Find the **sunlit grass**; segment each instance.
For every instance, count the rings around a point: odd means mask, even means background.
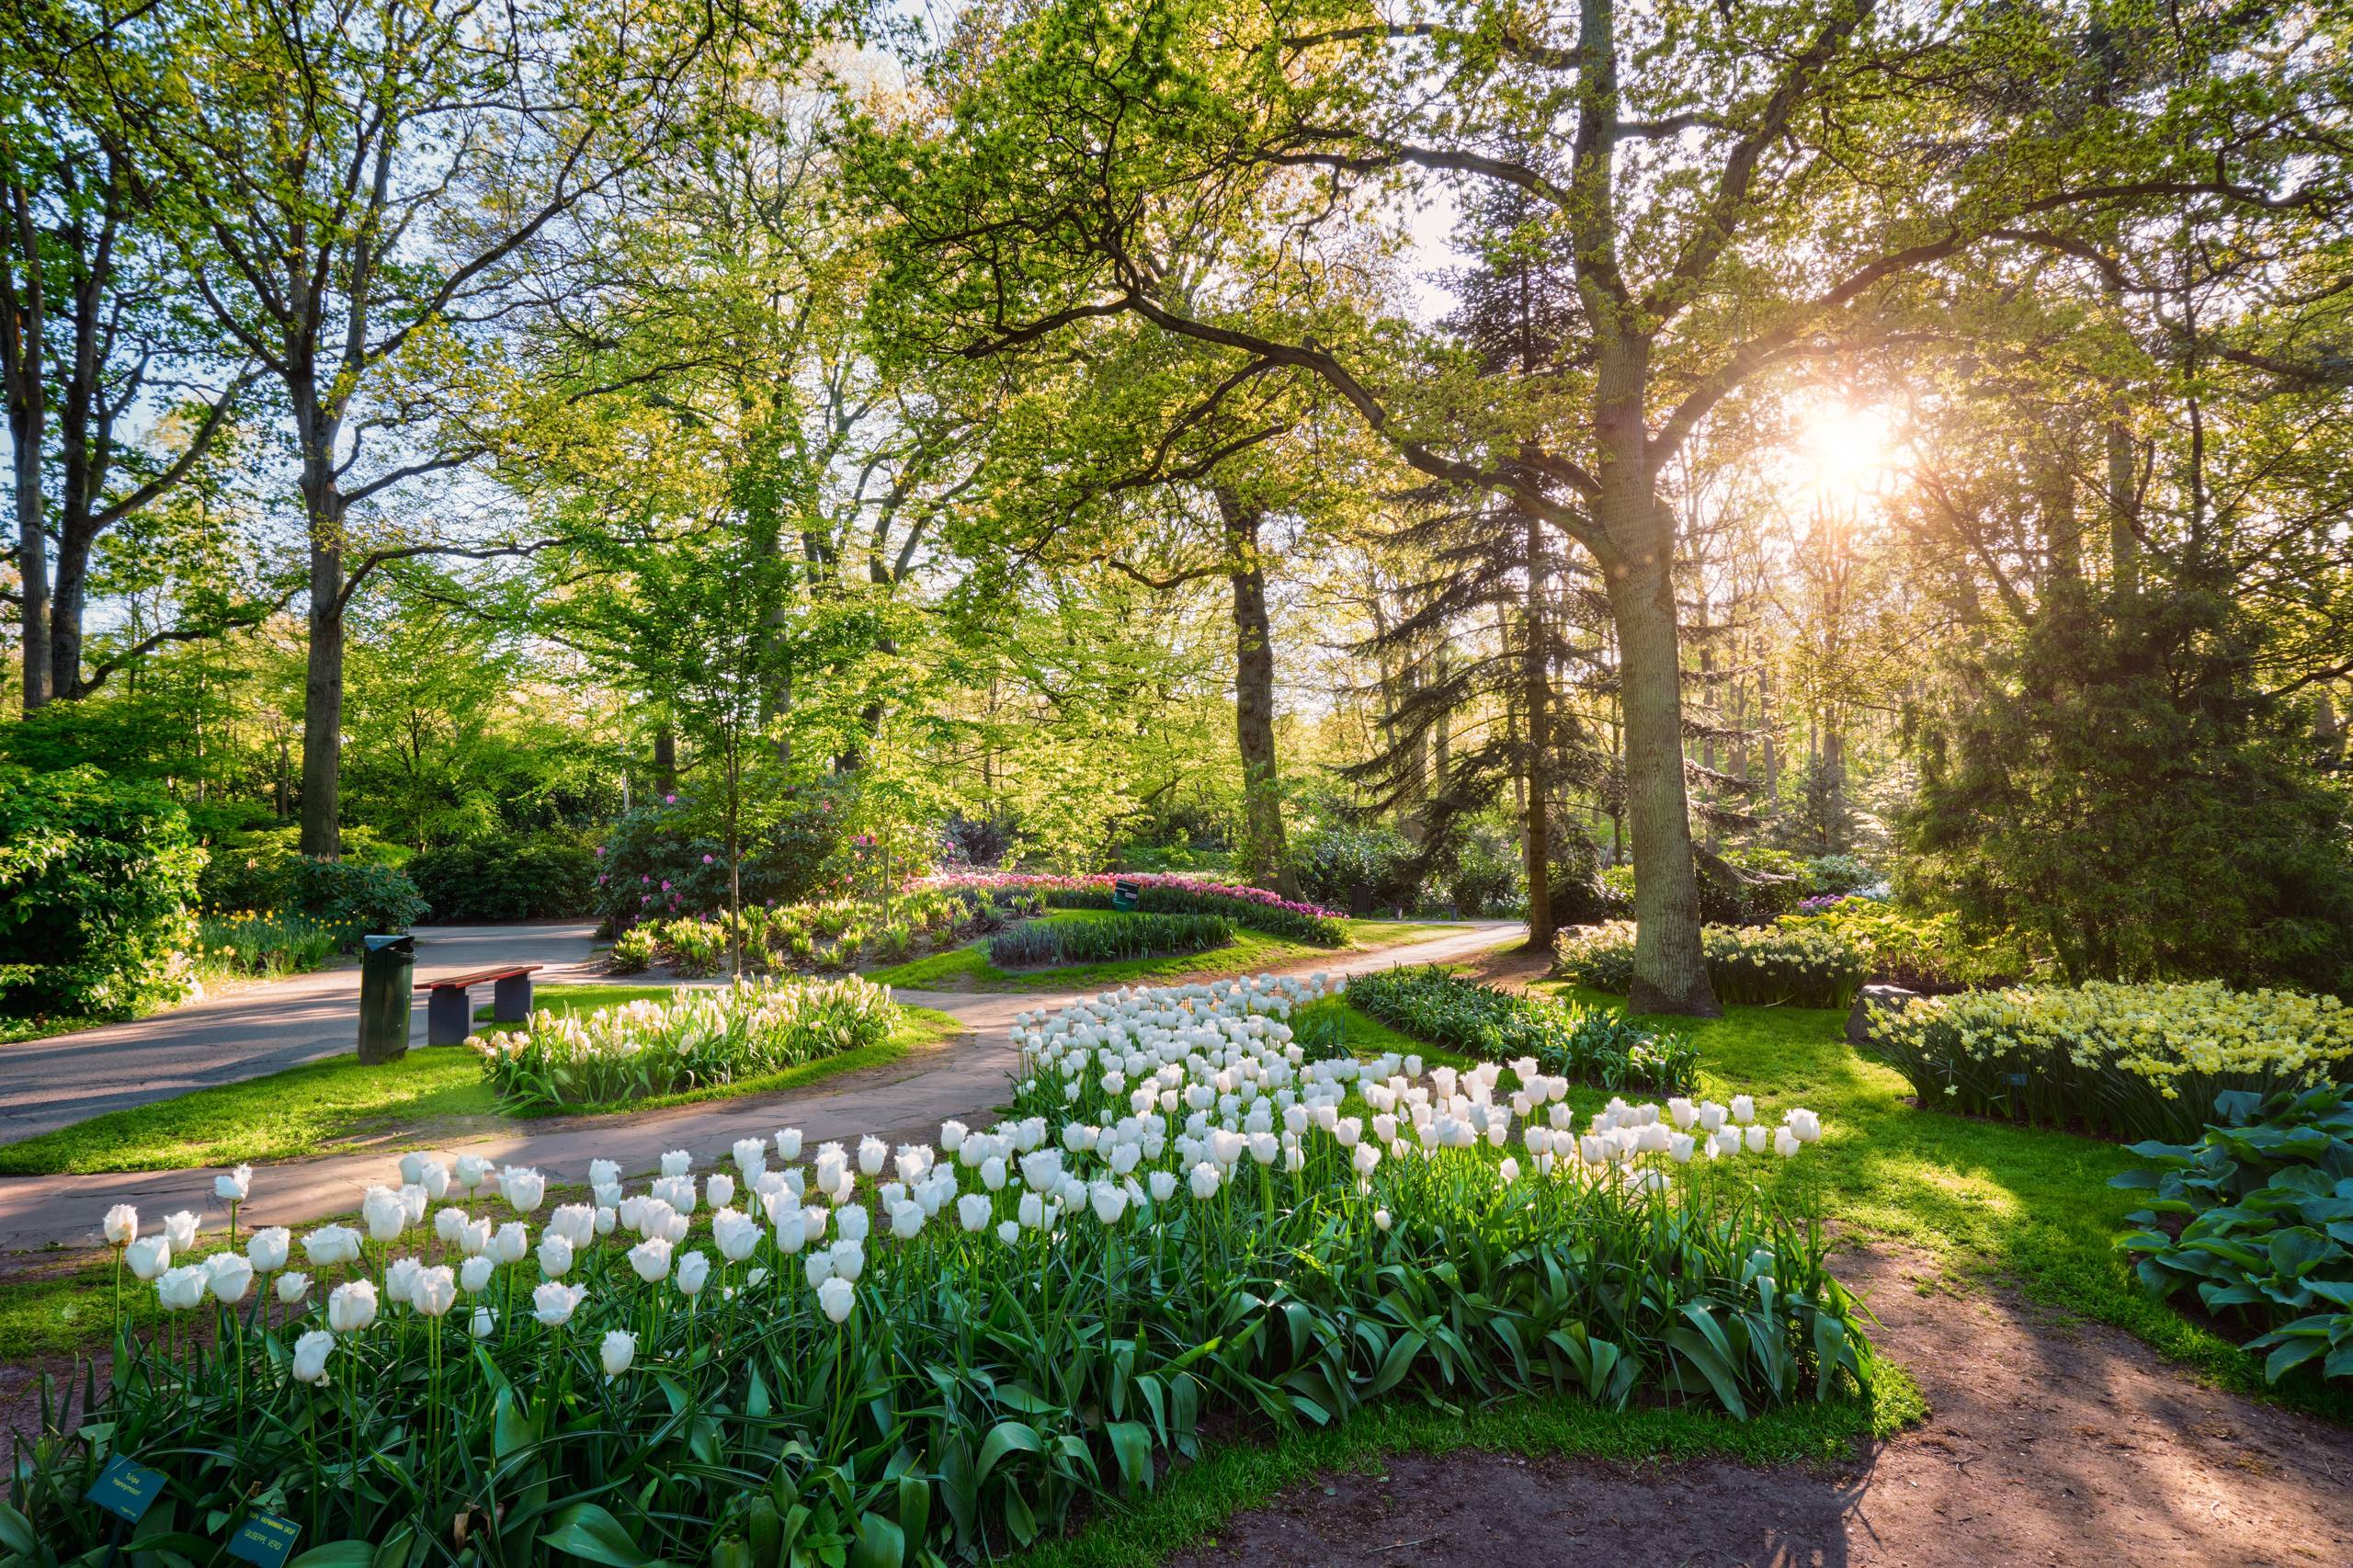
[[[1085,990],[1132,983],[1178,983],[1206,976],[1236,975],[1335,956],[1336,950],[1287,940],[1237,926],[1232,943],[1204,951],[1038,969],[1005,970],[989,962],[986,937],[954,949],[863,972],[869,980],[905,989],[965,989],[1000,991]],[[1354,949],[1386,948],[1463,930],[1461,925],[1354,919],[1345,922]],[[1037,917],[1048,921],[1100,918],[1101,911],[1059,911]]]

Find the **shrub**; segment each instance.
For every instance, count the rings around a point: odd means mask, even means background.
[[[1828,1272],[1820,1225],[1751,1189],[1753,1154],[1677,1166],[1644,1138],[1661,1107],[1625,1108],[1626,1124],[1595,1131],[1595,1165],[1535,1125],[1516,1155],[1441,1138],[1452,1116],[1383,1140],[1343,1102],[1398,1071],[1397,1059],[1294,1065],[1282,1013],[1306,996],[1261,981],[1246,994],[1131,993],[1061,1014],[1030,1031],[1016,1100],[1038,1108],[988,1130],[952,1124],[892,1162],[903,1200],[870,1210],[866,1177],[818,1210],[833,1233],[812,1233],[801,1206],[847,1171],[837,1149],[801,1168],[799,1131],[690,1153],[727,1160],[743,1205],[689,1253],[677,1176],[613,1199],[623,1227],[608,1239],[585,1204],[522,1221],[577,1239],[563,1280],[543,1285],[536,1258],[503,1263],[447,1321],[384,1289],[362,1324],[354,1308],[388,1253],[425,1262],[426,1301],[447,1309],[464,1251],[434,1214],[357,1263],[319,1263],[290,1308],[265,1278],[243,1313],[199,1304],[166,1331],[131,1328],[78,1436],[28,1444],[4,1528],[61,1561],[96,1561],[116,1522],[92,1500],[95,1473],[116,1452],[164,1470],[169,1517],[203,1534],[145,1537],[195,1561],[258,1500],[303,1525],[315,1562],[411,1562],[401,1543],[452,1562],[450,1520],[471,1524],[476,1562],[738,1564],[990,1562],[1150,1489],[1211,1432],[1249,1417],[1322,1426],[1383,1401],[1495,1402],[1568,1389],[1608,1410],[1680,1404],[1696,1421],[1869,1392],[1877,1368],[1861,1309]],[[1094,1041],[1108,1035],[1150,1054],[1176,1093],[1217,1093],[1208,1051],[1243,1077],[1291,1088],[1311,1111],[1274,1164],[1222,1126],[1206,1141],[1132,1119],[1097,1067]],[[450,1209],[541,1200],[536,1173],[486,1173],[460,1161]],[[1138,1019],[1189,1009],[1181,1039],[1145,1043]],[[990,1165],[1019,1165],[1021,1184],[985,1185]],[[1464,1094],[1491,1094],[1494,1070],[1462,1074]]]
[[[200,906],[207,910],[228,913],[284,908],[292,901],[300,828],[285,825],[227,833],[210,846],[210,857],[199,881]],[[340,830],[342,861],[400,869],[413,857],[406,846],[385,841],[371,828],[355,824]]]
[[[1474,827],[1457,835],[1444,879],[1448,896],[1459,914],[1469,918],[1525,911],[1528,893],[1523,859],[1511,835],[1493,828]]]
[[[2195,1144],[2142,1142],[2131,1151],[2154,1165],[2112,1177],[2111,1186],[2154,1193],[2152,1205],[2129,1216],[2139,1229],[2119,1240],[2143,1283],[2160,1299],[2192,1285],[2207,1312],[2268,1327],[2247,1348],[2268,1351],[2264,1369],[2268,1381],[2319,1358],[2324,1378],[2353,1377],[2353,1101],[2342,1086],[2331,1084],[2262,1102],[2251,1094],[2223,1094],[2216,1101],[2221,1126],[2209,1125]]]
[[[285,879],[287,905],[338,933],[338,940],[347,947],[356,944],[362,934],[401,932],[426,916],[427,906],[404,874],[387,866],[299,856],[288,861]]]
[[[1651,1034],[1617,1014],[1546,997],[1529,996],[1481,985],[1433,966],[1417,969],[1399,968],[1357,977],[1347,993],[1354,1005],[1382,1023],[1429,1043],[1490,1061],[1533,1057],[1541,1072],[1615,1089],[1632,1087],[1674,1094],[1691,1087],[1696,1078],[1698,1051],[1686,1042]]]
[[[882,1042],[896,1026],[899,1013],[888,989],[852,976],[835,981],[762,982],[687,992],[667,1002],[636,1001],[580,1015],[541,1010],[520,1030],[475,1037],[487,1076],[503,1106],[527,1111],[606,1105],[730,1083]]]
[[[1879,885],[1885,880],[1859,858],[1848,854],[1828,854],[1806,859],[1799,869],[1802,893],[1805,898],[1859,893]]]
[[[989,938],[990,963],[1006,967],[1112,961],[1164,954],[1198,952],[1232,944],[1233,928],[1222,916],[1138,913],[1029,922]]]
[[[446,846],[416,855],[404,869],[429,907],[433,920],[443,923],[490,922],[577,917],[592,912],[597,860],[594,851],[563,837],[545,836],[526,840],[494,838]]]
[[[1415,848],[1392,828],[1343,824],[1302,834],[1294,842],[1291,854],[1293,869],[1303,895],[1312,901],[1341,908],[1352,907],[1358,898],[1376,905],[1412,905],[1418,894],[1413,870]]]
[[[2228,1091],[2268,1096],[2340,1078],[2353,1062],[2353,1015],[2336,998],[2272,991],[2241,993],[2211,982],[2179,985],[2092,983],[2077,988],[2023,988],[1918,999],[1896,1007],[1872,1007],[1867,1050],[1910,1078],[1922,1107],[2051,1125],[2076,1124],[2112,1136],[2185,1142],[2198,1135],[2204,1108]]]
[[[611,931],[620,932],[640,919],[707,915],[732,907],[726,842],[706,806],[688,797],[672,796],[641,805],[616,821],[605,843],[597,848],[593,893],[594,911]],[[832,793],[817,786],[786,788],[772,820],[745,833],[740,878],[741,901],[745,904],[792,904],[840,881],[850,867],[849,839]]]
[[[191,841],[182,810],[153,786],[118,781],[91,767],[44,773],[0,767],[0,994],[9,1013],[123,1016],[185,995],[189,977],[188,951],[194,939],[193,906],[205,852]]]

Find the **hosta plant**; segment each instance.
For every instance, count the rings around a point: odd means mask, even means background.
[[[1393,969],[1355,978],[1347,994],[1357,1006],[1385,1024],[1429,1043],[1496,1062],[1523,1056],[1537,1062],[1544,1072],[1612,1089],[1635,1088],[1669,1094],[1689,1088],[1697,1077],[1698,1052],[1688,1042],[1638,1028],[1615,1012],[1482,985],[1432,966]]]
[[[2353,1065],[2353,1015],[2336,998],[2268,990],[2243,993],[2213,982],[2180,984],[2087,983],[2079,987],[2020,988],[1918,999],[1898,1006],[1871,1008],[1867,1049],[1911,1079],[1922,1107],[2052,1125],[2078,1124],[2104,1135],[2182,1142],[2196,1139],[2219,1094],[2244,1093],[2262,1097],[2341,1079]]]
[[[715,989],[683,991],[666,1002],[641,1000],[582,1014],[539,1011],[522,1029],[475,1036],[472,1041],[502,1103],[513,1110],[546,1110],[616,1103],[738,1081],[882,1042],[899,1020],[889,989],[853,975],[835,980],[748,982]]]
[[[1745,1162],[1798,1157],[1822,1129],[1799,1108],[1769,1129],[1750,1105],[1627,1105],[1574,1118],[1561,1080],[1535,1071],[1499,1098],[1500,1068],[1416,1076],[1397,1058],[1304,1062],[1284,1020],[1317,986],[1267,982],[1111,994],[1059,1016],[1020,1018],[1016,1113],[988,1129],[945,1123],[935,1144],[804,1147],[797,1131],[667,1155],[649,1189],[597,1161],[586,1201],[552,1208],[542,1173],[415,1155],[363,1202],[359,1227],[261,1233],[220,1262],[176,1262],[187,1217],[149,1236],[127,1209],[107,1217],[132,1288],[109,1378],[90,1374],[86,1424],[21,1447],[0,1535],[21,1562],[69,1561],[103,1549],[113,1525],[87,1493],[114,1454],[162,1471],[165,1490],[131,1551],[201,1562],[255,1509],[283,1517],[336,1563],[872,1563],[986,1560],[1153,1486],[1217,1418],[1323,1426],[1376,1399],[1486,1401],[1533,1392],[1574,1392],[1608,1406],[1685,1403],[1739,1418],[1770,1406],[1867,1392],[1876,1367],[1857,1304],[1826,1271],[1819,1225],[1764,1200]]]
[[[2207,1312],[2268,1328],[2248,1346],[2266,1354],[2266,1375],[2272,1381],[2312,1362],[2325,1378],[2353,1377],[2353,1095],[2334,1084],[2275,1098],[2266,1107],[2254,1095],[2224,1094],[2215,1106],[2218,1119],[2194,1144],[2143,1142],[2131,1151],[2151,1164],[2111,1179],[2113,1186],[2153,1193],[2149,1205],[2129,1217],[2137,1229],[2119,1240],[2146,1288],[2162,1298],[2190,1286]]]

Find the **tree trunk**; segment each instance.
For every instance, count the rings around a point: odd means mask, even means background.
[[[1679,653],[1668,551],[1662,550],[1625,562],[1609,598],[1620,642],[1628,803],[1635,869],[1637,942],[1630,1011],[1712,1017],[1722,1014],[1707,977],[1700,949],[1698,892],[1683,764]]]
[[[1236,733],[1243,771],[1245,843],[1242,869],[1253,881],[1271,884],[1286,900],[1298,897],[1296,876],[1289,861],[1282,815],[1274,727],[1274,669],[1258,533],[1261,512],[1222,484],[1213,491],[1225,535],[1235,640]]]
[[[1549,953],[1555,929],[1549,887],[1550,836],[1548,761],[1550,746],[1548,644],[1544,609],[1544,540],[1540,518],[1531,511],[1526,514],[1525,550],[1527,589],[1523,633],[1521,705],[1527,715],[1523,770],[1527,782],[1523,810],[1523,848],[1528,893],[1528,950]]]
[[[49,668],[51,696],[63,699],[78,699],[85,694],[81,681],[88,560],[95,535],[80,532],[70,516],[60,537],[53,587],[51,591]]]
[[[300,812],[299,849],[303,855],[333,859],[340,858],[339,812],[340,752],[345,661],[344,575],[343,561],[345,503],[332,472],[332,437],[310,441],[302,486],[310,534],[309,612]]]
[[[51,694],[51,633],[40,438],[47,421],[38,407],[20,414],[17,400],[10,400],[18,535],[18,556],[22,597],[22,706],[28,714],[45,705]]]
[[[654,739],[654,770],[656,791],[665,797],[676,792],[677,778],[676,743],[675,730],[665,722],[656,730]]]

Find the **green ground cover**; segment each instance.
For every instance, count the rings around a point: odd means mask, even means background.
[[[342,1142],[452,1119],[494,1124],[523,1119],[501,1115],[473,1051],[460,1046],[414,1049],[397,1062],[369,1068],[342,1056],[104,1115],[0,1148],[0,1176],[174,1169],[286,1160],[324,1153]],[[859,1069],[881,1065],[957,1033],[961,1026],[946,1014],[908,1007],[898,1030],[884,1043],[775,1074],[688,1093],[567,1111],[567,1115],[640,1111],[699,1101],[776,1092]],[[669,987],[590,985],[543,988],[540,1005],[560,1010],[578,1010],[672,994]]]

